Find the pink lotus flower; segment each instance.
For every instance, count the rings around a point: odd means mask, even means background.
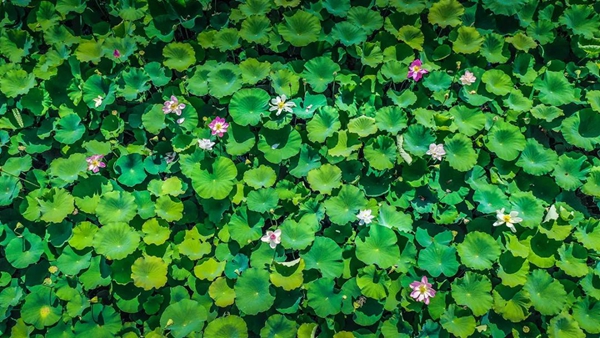
[[[476,78],[473,73],[467,70],[460,78],[461,84],[467,86],[465,85],[470,85],[476,82]]]
[[[410,64],[407,78],[412,78],[413,80],[418,81],[422,78],[423,74],[427,74],[429,72],[428,71],[420,67],[422,66],[422,62],[420,59],[416,59]]]
[[[431,298],[435,297],[436,291],[432,288],[432,284],[429,283],[427,277],[423,276],[420,282],[416,281],[410,284],[411,289],[413,290],[409,296],[413,298],[417,301],[425,303],[427,306],[429,303]]]
[[[101,161],[103,157],[103,155],[94,155],[86,158],[86,162],[88,163],[88,170],[90,170],[95,173],[99,172],[99,168],[103,168],[106,166],[104,162]]]
[[[187,106],[181,102],[180,104],[178,100],[175,96],[171,95],[170,100],[165,101],[162,109],[165,114],[174,113],[179,116],[182,114],[182,110]]]
[[[217,117],[208,125],[212,132],[212,135],[217,135],[221,137],[226,133],[229,126],[225,119],[220,117]]]
[[[117,49],[116,48],[113,52],[113,56],[116,58],[120,58],[121,56],[121,54],[119,50]]]
[[[274,230],[276,231],[267,231],[265,235],[261,237],[261,241],[269,244],[272,249],[276,248],[276,247],[281,241],[281,230],[279,229]]]

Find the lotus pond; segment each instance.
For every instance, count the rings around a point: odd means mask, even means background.
[[[129,337],[282,338],[534,337],[573,338],[600,336],[600,3],[592,0],[93,0],[5,0],[0,5],[0,337]]]

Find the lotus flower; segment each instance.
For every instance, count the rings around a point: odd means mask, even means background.
[[[360,220],[359,225],[361,225],[370,224],[375,216],[373,214],[372,216],[372,211],[369,209],[365,210],[360,210],[360,211],[356,217]]]
[[[423,62],[419,59],[417,59],[412,62],[409,67],[408,76],[406,77],[410,78],[414,79],[412,80],[418,81],[422,78],[423,74],[427,74],[429,72],[421,67]]]
[[[437,144],[433,143],[429,145],[429,150],[425,153],[432,156],[435,160],[439,160],[441,161],[443,156],[446,154],[443,144],[441,144],[435,145]]]
[[[103,157],[103,155],[94,155],[86,158],[86,162],[88,163],[88,170],[90,170],[95,173],[99,172],[99,168],[103,168],[106,166],[104,162],[101,161]]]
[[[204,150],[212,150],[212,149],[215,144],[215,142],[213,142],[209,139],[199,139],[198,142],[199,147]]]
[[[496,213],[497,221],[492,225],[495,226],[499,226],[505,223],[507,227],[510,228],[512,232],[517,232],[516,227],[515,229],[514,224],[522,222],[522,218],[518,217],[518,212],[516,211],[512,211],[508,214],[504,214],[505,208],[496,211]]]
[[[117,49],[116,48],[113,52],[113,56],[116,58],[120,58],[121,56],[121,54],[119,50]]]
[[[162,109],[165,114],[174,113],[179,116],[182,114],[182,110],[187,106],[181,102],[180,104],[178,100],[175,96],[171,95],[170,100],[165,101]]]
[[[461,84],[467,86],[465,85],[470,85],[474,83],[476,80],[476,78],[473,73],[467,70],[460,78]]]
[[[95,104],[95,108],[96,108],[102,105],[103,101],[103,97],[101,95],[97,95],[99,96],[93,99],[93,100]]]
[[[410,284],[411,289],[413,290],[410,295],[413,298],[417,301],[425,303],[427,306],[429,303],[431,298],[435,297],[436,291],[432,288],[432,284],[429,283],[427,277],[423,275],[421,281],[416,281]]]
[[[287,99],[286,95],[281,94],[283,95],[276,97],[277,98],[271,100],[270,104],[271,106],[269,110],[272,111],[277,111],[276,114],[278,116],[280,115],[282,111],[283,111],[291,113],[293,112],[292,108],[297,106],[294,102],[288,102],[286,101]]]
[[[276,247],[281,241],[281,230],[279,229],[274,230],[276,231],[267,231],[265,235],[261,237],[261,241],[269,244],[272,249],[276,248]]]
[[[212,135],[216,135],[220,137],[221,137],[227,132],[229,125],[224,118],[218,117],[217,117],[208,125],[212,132]]]

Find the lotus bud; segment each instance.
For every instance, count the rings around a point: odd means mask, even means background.
[[[96,304],[94,303],[98,303],[98,298],[99,297],[95,296],[89,300],[91,301],[89,302]]]
[[[45,278],[43,282],[43,285],[52,285],[53,283],[53,281],[49,278]]]
[[[76,208],[75,207],[72,213],[73,215],[77,215],[78,213],[78,209]]]
[[[50,266],[48,269],[48,270],[51,274],[55,274],[58,270],[59,269],[55,266]]]
[[[457,67],[457,70],[460,70],[461,66],[461,61],[457,61],[456,63]]]
[[[250,165],[253,163],[248,159],[246,159],[245,162],[246,165]]]
[[[209,118],[205,116],[201,119],[206,122],[208,119]]]
[[[268,211],[272,214],[274,213],[274,209],[272,208]]]
[[[476,94],[476,91],[475,90],[471,90],[470,92],[469,90],[469,94]]]
[[[471,221],[468,219],[464,219],[463,222],[465,224],[467,224]]]
[[[20,151],[25,151],[26,149],[26,147],[22,145],[20,145],[16,148]]]
[[[139,55],[143,56],[145,53],[142,49],[140,52],[139,50]]]
[[[118,113],[116,110],[112,110],[111,114],[115,116],[119,114]]]
[[[166,322],[166,327],[168,327],[174,324],[174,321],[172,319],[168,319],[167,324]]]
[[[19,222],[18,221],[15,227],[15,230],[25,227]]]
[[[578,69],[574,71],[576,72],[575,73],[579,79],[581,72],[582,71]]]
[[[346,295],[342,295],[342,299],[345,300],[347,299],[347,296]]]
[[[530,332],[530,328],[528,326],[524,326],[523,328],[523,332],[525,333],[529,333]]]

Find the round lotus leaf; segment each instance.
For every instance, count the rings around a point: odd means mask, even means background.
[[[302,143],[301,137],[297,130],[286,127],[280,130],[262,129],[259,133],[258,149],[262,152],[267,160],[272,163],[277,164],[298,154],[300,150]]]
[[[42,329],[45,327],[52,326],[60,320],[62,312],[62,307],[59,303],[59,301],[52,289],[42,285],[36,285],[31,288],[29,293],[26,297],[21,309],[21,314],[24,322],[32,325],[37,329]]]
[[[326,212],[329,216],[331,221],[336,224],[343,225],[358,220],[356,216],[360,210],[366,207],[367,202],[362,191],[357,187],[349,185],[343,185],[337,196],[333,196],[325,201],[324,204]]]
[[[135,216],[137,212],[137,208],[135,199],[131,193],[123,191],[113,191],[102,194],[95,213],[98,215],[98,219],[101,224],[107,224],[117,222],[124,222],[126,223],[132,220]]]
[[[316,169],[309,171],[307,176],[307,180],[312,190],[319,191],[320,193],[328,195],[332,193],[332,190],[337,188],[341,186],[342,172],[337,166],[329,164],[325,164]]]
[[[512,161],[516,159],[521,151],[525,148],[526,142],[524,135],[521,132],[518,127],[511,124],[497,122],[488,134],[485,145],[500,158],[506,161]]]
[[[168,327],[170,333],[173,337],[178,338],[186,337],[193,332],[200,332],[207,318],[207,312],[205,308],[195,300],[183,299],[169,305],[160,316],[160,324],[163,328]],[[171,325],[167,325],[168,322]]]
[[[118,175],[118,181],[123,184],[130,187],[134,186],[143,182],[147,176],[146,172],[144,170],[144,166],[142,156],[138,154],[129,154],[124,156],[119,157],[115,163],[114,162],[115,171]]]
[[[18,269],[22,269],[27,267],[32,264],[36,263],[40,258],[44,250],[41,238],[25,229],[20,237],[13,237],[6,245],[4,251],[8,262],[14,267]]]
[[[243,178],[245,183],[252,187],[256,189],[267,187],[271,187],[275,182],[277,177],[275,171],[271,167],[264,165],[260,165],[259,167],[246,171]]]
[[[321,93],[325,91],[330,83],[334,81],[335,77],[335,74],[341,70],[339,65],[331,60],[331,58],[323,56],[311,59],[304,65],[305,69],[302,74],[304,78],[316,93]]]
[[[300,256],[306,261],[306,269],[316,269],[320,271],[323,277],[333,278],[338,277],[342,274],[344,266],[342,255],[342,249],[332,239],[325,237],[316,237],[313,244],[308,252]]]
[[[567,299],[567,294],[563,286],[559,281],[554,279],[544,270],[539,269],[533,271],[528,278],[523,288],[529,293],[531,302],[536,310],[545,315],[554,315],[559,313],[563,309]]]
[[[269,273],[265,270],[256,267],[245,270],[237,280],[234,288],[237,300],[236,304],[240,311],[248,315],[254,315],[268,310],[273,304],[275,299],[274,292],[269,281]]]
[[[300,10],[291,16],[284,16],[285,23],[279,24],[277,28],[283,39],[287,41],[292,45],[296,47],[303,47],[313,42],[317,41],[321,28],[321,21],[315,16],[305,11]]]
[[[168,44],[164,47],[163,52],[164,59],[163,64],[170,69],[174,69],[181,72],[186,70],[196,63],[196,54],[193,48],[190,44],[186,43],[177,42],[173,42]]]
[[[221,98],[234,94],[242,87],[241,72],[238,66],[230,63],[223,63],[225,64],[220,64],[208,73],[208,81],[209,79],[208,87],[210,95]]]
[[[151,256],[145,256],[137,259],[133,264],[131,268],[131,277],[133,280],[135,286],[148,290],[155,288],[157,289],[163,287],[167,282],[167,265],[162,258]]]
[[[316,315],[322,318],[325,318],[329,316],[334,315],[340,312],[342,307],[342,296],[341,292],[337,292],[334,290],[335,284],[333,279],[327,278],[320,278],[306,285],[308,306],[309,306],[314,310]]]
[[[466,235],[463,242],[457,245],[457,250],[461,259],[461,262],[471,269],[482,270],[490,269],[494,263],[499,257],[501,253],[500,245],[493,239],[493,237],[485,233],[477,231],[478,232],[471,232]]]
[[[140,241],[140,237],[134,229],[125,223],[111,223],[100,228],[94,237],[94,248],[98,253],[103,255],[110,260],[119,260],[124,258],[133,253],[137,248]]]
[[[238,316],[234,315],[228,315],[230,316],[217,318],[209,322],[204,332],[204,337],[221,338],[248,338],[248,330],[246,322]]]
[[[420,251],[418,259],[418,266],[422,269],[427,271],[432,277],[437,277],[443,274],[448,277],[453,276],[457,273],[459,264],[456,258],[456,248],[444,245],[435,242],[423,250]]]
[[[356,283],[364,296],[379,300],[384,300],[388,295],[388,289],[391,285],[391,281],[390,278],[385,270],[379,270],[373,265],[369,265],[359,271],[356,279]]]
[[[356,244],[356,257],[367,265],[375,264],[381,268],[389,268],[397,264],[400,258],[400,254],[398,246],[396,245],[397,241],[396,235],[393,230],[383,226],[377,225],[371,225],[371,226],[363,230],[357,235]]]
[[[242,126],[250,125],[254,126],[258,124],[263,116],[269,116],[268,105],[270,98],[267,92],[259,88],[253,88],[251,89],[243,89],[238,91],[232,96],[229,107],[229,112],[236,123]]]
[[[464,13],[464,8],[462,4],[456,0],[442,0],[435,3],[430,9],[428,15],[428,21],[432,24],[436,24],[441,27],[445,27],[449,26],[454,27],[458,25],[462,22],[461,18]]]
[[[513,83],[511,79],[507,74],[500,70],[492,69],[485,72],[482,77],[482,82],[486,84],[486,89],[487,91],[496,95],[503,96],[507,94],[511,91],[513,87]]]
[[[227,279],[223,277],[219,277],[213,281],[209,288],[209,293],[210,297],[214,300],[216,305],[220,307],[225,307],[229,306],[233,304],[235,300],[235,293],[232,287],[229,286]]]
[[[598,127],[600,122],[600,114],[590,109],[583,109],[563,120],[561,127],[561,131],[566,140],[571,144],[589,151],[592,150],[600,144],[600,127]]]
[[[275,189],[269,188],[257,189],[259,190],[252,191],[248,194],[246,199],[249,210],[262,213],[268,212],[273,209],[277,208],[279,202],[279,198],[277,193]]]
[[[192,185],[195,191],[203,198],[213,198],[219,200],[226,198],[233,189],[235,179],[237,175],[237,169],[234,164],[229,158],[224,157],[220,157],[212,163],[212,170],[203,170],[201,169],[193,172],[190,176],[192,180]]]
[[[0,79],[0,91],[5,95],[10,98],[15,97],[26,94],[34,87],[36,83],[34,75],[25,71],[21,69],[12,69],[5,73]]]
[[[452,334],[458,337],[462,338],[466,338],[471,336],[475,332],[476,326],[476,321],[474,317],[466,310],[456,307],[456,305],[452,304],[446,310],[442,315],[440,319],[440,323],[442,327]]]
[[[295,338],[297,330],[297,325],[295,321],[289,319],[282,315],[278,314],[274,314],[268,318],[264,326],[261,330],[261,337],[272,337],[291,338]]]
[[[355,25],[347,21],[343,21],[337,23],[332,30],[331,37],[341,42],[345,46],[350,46],[359,44],[366,41],[367,37],[366,31]]]
[[[472,311],[475,316],[481,316],[487,313],[492,307],[492,294],[491,296],[492,285],[488,277],[483,275],[467,271],[464,277],[455,280],[452,284],[452,296],[456,302],[457,305],[467,306]]]

